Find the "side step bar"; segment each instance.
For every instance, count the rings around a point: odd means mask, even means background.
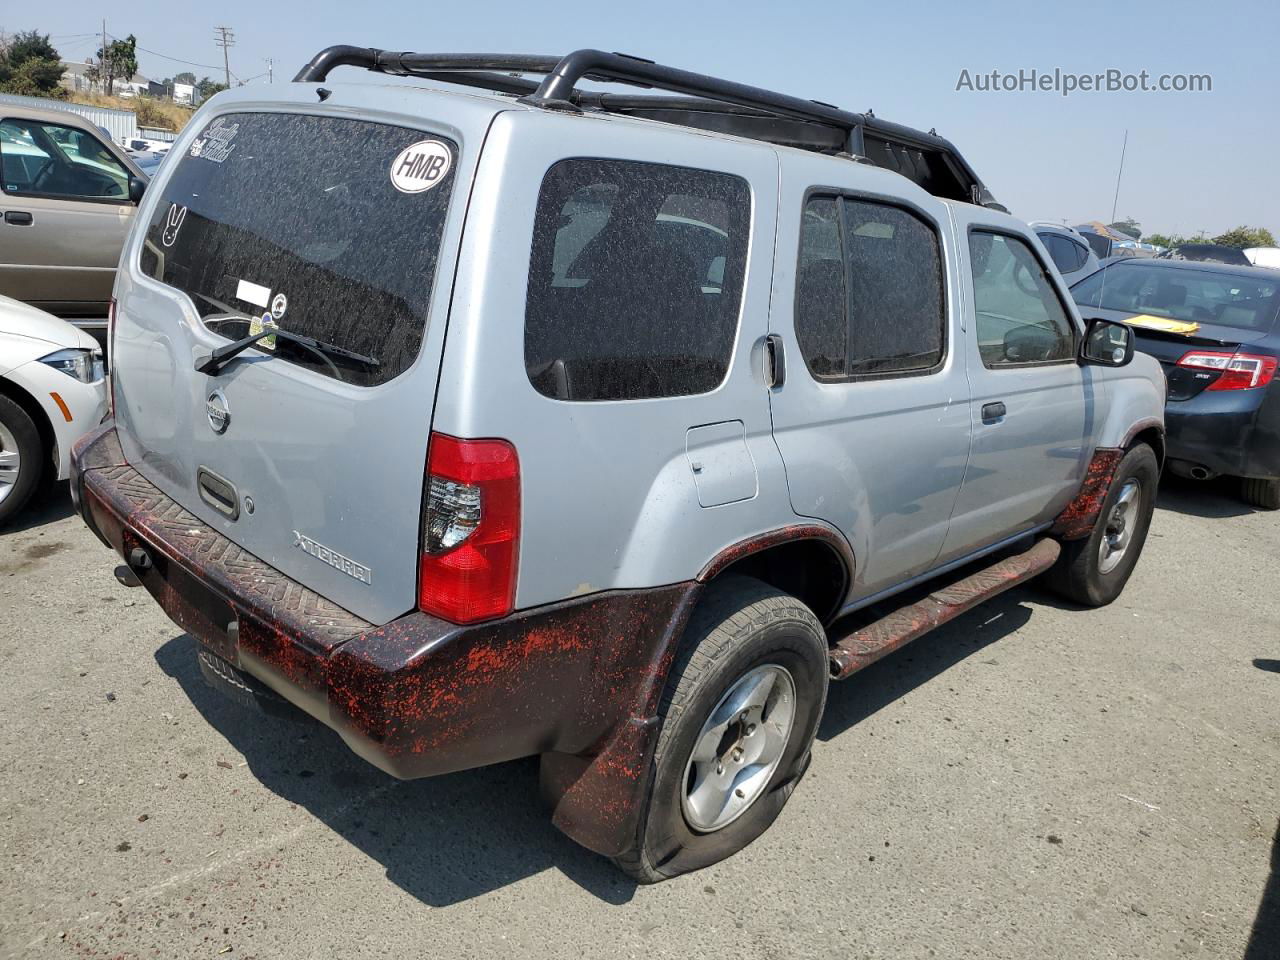
[[[1062,549],[1057,540],[1045,538],[1023,553],[1008,557],[959,581],[935,591],[923,600],[903,607],[837,641],[829,653],[832,679],[844,679],[937,627],[955,618],[983,602],[1048,570],[1056,561]]]

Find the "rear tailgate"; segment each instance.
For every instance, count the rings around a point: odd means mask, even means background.
[[[415,606],[423,474],[449,294],[470,175],[493,109],[454,108],[442,97],[430,106],[441,121],[359,121],[335,114],[255,111],[251,106],[194,121],[196,136],[183,139],[144,204],[120,276],[113,349],[115,405],[124,455],[140,473],[189,511],[265,563],[366,620],[381,624]],[[319,343],[303,344],[279,336],[250,348],[210,376],[195,369],[216,348],[272,325]]]

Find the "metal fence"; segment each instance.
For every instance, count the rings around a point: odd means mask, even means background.
[[[138,127],[138,135],[142,138],[165,142],[171,142],[175,141],[178,134],[172,131],[158,128],[144,127]]]
[[[83,116],[99,127],[105,128],[116,143],[122,143],[125,139],[139,136],[139,132],[136,120],[136,114],[132,111],[84,105],[57,100],[8,94],[0,94],[0,105],[28,106],[38,108],[62,110]],[[175,135],[167,131],[154,131],[167,136],[154,136],[153,139],[172,139]]]

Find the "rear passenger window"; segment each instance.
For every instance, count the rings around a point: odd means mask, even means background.
[[[1058,270],[1064,274],[1073,272],[1083,267],[1086,257],[1084,250],[1081,246],[1066,238],[1055,234],[1043,233],[1038,235]]]
[[[870,376],[927,372],[941,363],[944,353],[945,312],[940,245],[935,229],[913,213],[885,204],[847,198],[816,196],[807,202],[802,220],[795,315],[796,334],[809,372],[819,380],[844,380]]]
[[[727,372],[737,330],[750,225],[750,197],[747,182],[733,175],[634,161],[574,159],[559,162],[548,171],[541,188],[535,220],[525,320],[525,363],[530,382],[542,395],[565,400],[620,400],[679,396],[709,392],[722,382]]]
[[[1075,355],[1073,326],[1042,264],[1027,243],[1013,236],[983,231],[972,231],[969,241],[972,264],[977,336],[984,366],[993,367],[1073,360]]]

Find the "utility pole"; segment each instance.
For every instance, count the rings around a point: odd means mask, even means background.
[[[268,72],[269,84],[273,83],[273,72],[272,59],[267,57],[266,61],[268,68]]]
[[[222,47],[224,55],[224,62],[225,82],[228,89],[230,88],[230,81],[231,77],[229,67],[228,47],[235,45],[234,35],[231,28],[224,26],[219,26],[214,28],[217,33],[215,37],[215,43]]]
[[[110,93],[106,63],[107,61],[107,36],[104,17],[102,24],[102,46],[99,66],[100,70],[100,82],[104,93]]]
[[[1122,145],[1122,150],[1119,167],[1111,220],[1111,223],[1116,222],[1116,217],[1118,202],[1118,197],[1123,169],[1123,165],[1127,146],[1127,128],[1124,133],[1124,139]]]

